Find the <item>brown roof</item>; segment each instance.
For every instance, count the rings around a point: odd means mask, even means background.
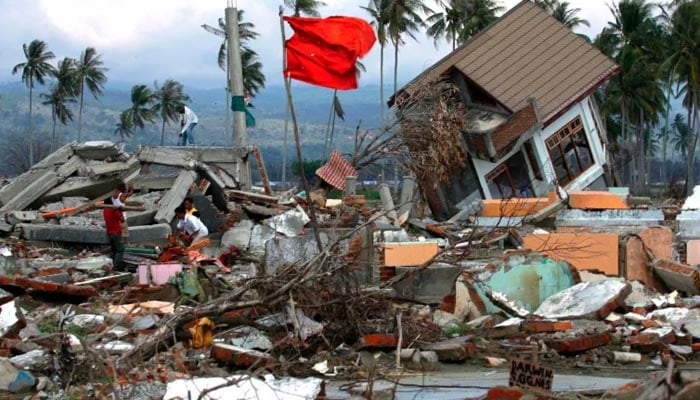
[[[528,106],[528,98],[534,98],[545,122],[556,116],[576,101],[596,88],[615,72],[617,67],[610,59],[581,37],[572,32],[541,8],[530,1],[525,0],[511,9],[488,28],[471,39],[415,79],[403,89],[410,91],[412,85],[425,79],[431,79],[455,67],[513,113]]]

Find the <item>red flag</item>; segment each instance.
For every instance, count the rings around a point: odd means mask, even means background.
[[[367,54],[376,40],[373,28],[366,21],[359,18],[335,16],[323,19],[317,18],[295,17],[284,17],[294,30],[294,35],[286,42],[287,64],[285,72],[286,76],[312,84],[342,90],[357,88],[357,78],[355,68],[355,64],[358,58]]]

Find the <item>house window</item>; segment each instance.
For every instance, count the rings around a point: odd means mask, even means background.
[[[576,117],[557,132],[546,140],[546,143],[558,182],[562,186],[567,184],[593,165],[593,158],[584,128],[580,117]]]
[[[494,198],[532,197],[533,193],[527,170],[525,158],[521,152],[517,152],[505,162],[501,164],[488,173],[485,177],[490,194]]]

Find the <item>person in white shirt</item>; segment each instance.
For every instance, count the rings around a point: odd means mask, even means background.
[[[179,135],[178,146],[185,146],[188,142],[193,145],[195,144],[193,137],[193,131],[198,122],[198,117],[188,106],[180,105],[177,110],[181,115],[181,131]]]
[[[209,233],[207,228],[201,220],[196,216],[187,214],[187,211],[184,206],[180,206],[175,209],[175,214],[179,221],[176,227],[174,235],[181,238],[186,245],[190,245],[207,237]],[[180,231],[183,231],[181,235],[179,235]]]

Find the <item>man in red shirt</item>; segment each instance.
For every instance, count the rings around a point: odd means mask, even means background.
[[[108,236],[111,249],[111,253],[110,255],[113,261],[113,270],[118,271],[126,271],[123,261],[124,245],[122,231],[122,224],[125,220],[121,209],[117,208],[107,207],[103,209],[103,216],[105,221],[106,231]],[[111,198],[109,198],[104,201],[104,205],[113,206]]]

